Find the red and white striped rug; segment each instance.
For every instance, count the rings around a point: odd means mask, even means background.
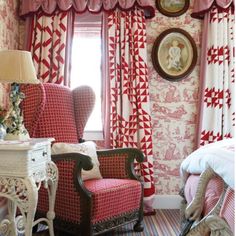
[[[180,211],[177,209],[167,209],[163,210],[156,210],[156,215],[149,216],[145,216],[144,219],[144,231],[141,233],[137,233],[133,231],[133,224],[129,224],[118,229],[116,231],[104,234],[103,236],[178,236],[180,232]]]
[[[179,210],[173,209],[175,210],[164,209],[166,210],[156,210],[156,214],[151,216],[146,216],[145,215],[143,224],[144,226],[144,231],[141,233],[137,233],[133,231],[133,224],[129,224],[124,226],[120,228],[115,231],[111,232],[101,235],[102,236],[178,236],[180,231],[180,214]],[[49,235],[47,231],[45,232],[41,232],[33,234],[35,236],[47,236]]]

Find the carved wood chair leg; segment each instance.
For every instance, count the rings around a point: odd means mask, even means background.
[[[133,230],[136,232],[142,232],[144,230],[143,223],[143,219],[144,215],[143,210],[143,200],[142,201],[141,199],[141,203],[139,211],[138,219],[134,225]],[[142,199],[143,199],[143,193],[144,195],[143,190],[143,185],[142,188]]]
[[[90,224],[88,228],[87,224],[86,226],[82,226],[81,229],[81,236],[93,236],[92,227],[91,229]]]
[[[54,231],[55,236],[72,236],[72,234],[64,232],[65,231],[55,230]],[[49,234],[48,233],[48,235],[49,235]]]
[[[135,232],[142,232],[144,230],[143,223],[143,222],[138,220],[135,224],[133,228]]]

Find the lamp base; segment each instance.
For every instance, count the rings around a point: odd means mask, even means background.
[[[6,127],[7,127],[6,131],[7,133],[4,139],[7,140],[12,140],[25,141],[30,139],[28,132],[25,127],[23,121],[23,117],[21,113],[20,106],[21,101],[23,100],[25,96],[21,91],[20,93],[20,88],[18,84],[14,83],[11,86],[11,90],[10,97],[11,105],[10,107],[11,111],[9,116],[7,120],[6,121]]]
[[[15,134],[9,133],[8,132],[4,138],[4,140],[13,140],[22,141],[26,141],[30,139],[30,137],[28,133],[27,131],[27,133]]]

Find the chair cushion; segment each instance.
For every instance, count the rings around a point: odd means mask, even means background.
[[[72,153],[79,153],[90,156],[92,160],[93,166],[92,170],[86,171],[87,170],[82,170],[82,178],[83,180],[94,179],[98,179],[102,178],[99,168],[99,163],[96,151],[96,145],[95,143],[91,141],[87,141],[87,142],[73,144],[71,143],[54,143],[52,147],[52,154]]]
[[[132,212],[139,209],[142,194],[142,190],[141,183],[135,180],[123,179],[100,179],[98,180],[89,180],[85,181],[85,185],[87,189],[93,193],[92,198],[93,198],[92,219],[92,223],[95,224],[105,220],[108,220],[113,217],[121,215],[125,213]]]

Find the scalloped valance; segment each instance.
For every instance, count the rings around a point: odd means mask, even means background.
[[[215,5],[222,9],[226,9],[232,4],[234,4],[234,0],[195,0],[194,3],[193,9],[193,13],[190,15],[194,18],[196,18],[200,19],[204,18],[204,14],[208,12],[212,7],[213,6]]]
[[[87,10],[92,13],[97,13],[103,10],[108,11],[115,9],[117,7],[124,10],[128,10],[136,5],[141,8],[145,9],[145,14],[148,19],[154,16],[155,12],[153,5],[151,0],[22,0],[20,7],[20,16],[24,16],[37,11],[41,9],[47,14],[51,14],[56,10],[54,9],[59,9],[63,11],[66,11],[72,8],[78,13],[85,12]]]

